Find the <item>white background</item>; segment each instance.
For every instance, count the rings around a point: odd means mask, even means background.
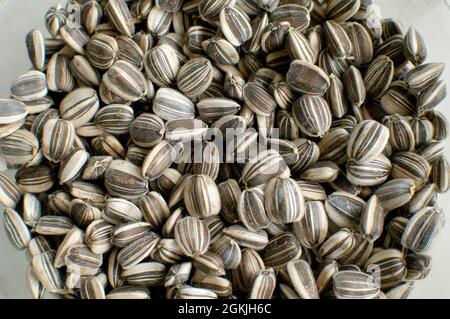
[[[30,66],[26,52],[24,39],[27,32],[32,29],[38,28],[44,32],[43,16],[49,7],[61,2],[57,0],[0,0],[0,98],[8,97],[10,84],[17,76],[27,70]],[[383,17],[394,17],[403,21],[405,31],[411,25],[421,32],[426,41],[429,53],[428,62],[446,62],[447,66],[444,76],[450,86],[450,0],[376,0],[382,9]],[[448,222],[438,238],[430,254],[433,258],[433,267],[431,273],[427,279],[417,283],[412,298],[450,298],[450,227]],[[23,252],[16,251],[10,245],[4,234],[2,213],[1,217],[0,238],[0,298],[30,298],[25,281],[25,274],[27,262]],[[450,206],[450,195],[441,196],[441,203],[445,213],[447,214]],[[450,118],[450,111],[449,98],[437,108]],[[450,160],[450,145],[447,141],[447,155]],[[4,209],[0,207],[0,213]]]

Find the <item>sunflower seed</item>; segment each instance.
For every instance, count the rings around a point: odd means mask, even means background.
[[[108,105],[102,108],[96,113],[95,118],[95,125],[102,130],[109,133],[114,135],[118,135],[127,134],[130,130],[130,126],[134,119],[134,112],[132,108],[128,105],[116,104],[111,104],[113,105]]]
[[[244,12],[233,7],[229,6],[222,9],[219,16],[220,20],[220,27],[223,34],[228,41],[235,46],[239,46],[243,44],[248,40],[252,38],[253,33],[249,18]]]
[[[97,219],[90,224],[86,229],[86,233],[85,238],[86,243],[92,252],[98,254],[103,254],[111,250],[112,246],[111,242],[113,226],[107,222],[101,219]]]
[[[375,192],[375,194],[380,200],[381,205],[387,212],[400,207],[404,205],[409,202],[414,194],[416,187],[413,179],[408,178],[397,178],[389,181],[380,186]]]
[[[213,78],[213,71],[211,63],[208,59],[202,57],[198,57],[190,60],[181,67],[178,73],[177,78],[177,83],[178,87],[187,97],[191,98],[196,97],[203,93],[208,87],[211,83]]]
[[[49,251],[33,256],[32,261],[32,266],[35,274],[39,281],[46,290],[57,293],[59,291],[63,288],[62,276],[58,270],[53,266],[53,261],[55,257],[54,251]]]
[[[372,275],[366,274],[362,272],[352,271],[340,271],[333,276],[333,288],[337,298],[340,299],[375,299],[380,292],[380,287],[376,280]]]
[[[18,77],[11,85],[11,96],[15,99],[22,102],[27,102],[46,97],[48,92],[46,75],[39,71],[31,70]],[[17,102],[11,102],[11,100],[6,100],[2,99],[2,106],[8,107],[5,110],[5,115],[2,115],[2,124],[8,124],[19,120],[26,115],[20,106],[23,106]],[[17,119],[15,118],[21,116]]]
[[[76,79],[89,86],[96,87],[100,86],[100,76],[97,70],[92,66],[87,58],[82,55],[75,55],[70,62],[69,67],[72,74]]]
[[[340,227],[342,227],[354,229],[358,227],[362,212],[364,207],[366,203],[362,199],[357,196],[348,193],[342,192],[336,192],[331,194],[325,202],[325,206],[328,216],[333,223]]]
[[[61,26],[65,24],[67,19],[67,11],[63,8],[61,4],[59,4],[53,7],[52,7],[46,12],[45,17],[45,22],[47,29],[53,38],[56,38],[59,33]]]
[[[237,224],[228,227],[223,230],[223,233],[228,236],[236,242],[240,246],[248,248],[257,250],[261,250],[267,245],[268,241],[268,236],[266,232],[262,230],[256,232],[249,230],[245,227],[239,224]]]
[[[143,98],[147,92],[147,85],[145,77],[140,70],[130,63],[122,60],[119,60],[113,64],[103,76],[104,85],[113,93],[127,101],[136,101]]]
[[[407,32],[404,39],[404,53],[407,58],[416,65],[420,65],[424,62],[427,56],[427,49],[423,38],[419,32],[412,27],[410,27]]]
[[[45,165],[42,165],[34,167],[24,167],[18,170],[15,176],[17,184],[22,192],[23,193],[39,193],[48,191],[54,184],[53,172],[52,172],[51,168]]]
[[[210,241],[210,237],[208,229],[206,225],[200,220],[196,218],[192,217],[186,217],[179,220],[176,224],[174,233],[175,239],[183,253],[187,256],[194,257],[204,254],[207,250],[209,246]]]
[[[7,136],[0,140],[0,148],[3,154],[2,154],[7,163],[11,166],[18,166],[26,164],[35,158],[38,152],[39,148],[39,142],[35,135],[29,131],[22,129],[20,129]]]
[[[26,278],[26,282],[33,299],[44,299],[45,289],[40,282],[35,273],[31,264],[27,268]]]
[[[402,283],[406,276],[407,270],[405,261],[401,252],[397,250],[393,249],[386,249],[388,250],[383,250],[372,255],[368,260],[366,264],[366,271],[379,280],[381,289],[386,289],[394,287]]]
[[[340,169],[336,163],[328,161],[322,161],[316,163],[312,165],[307,169],[301,173],[300,177],[304,180],[308,181],[321,183],[330,182],[334,181],[338,176]]]
[[[166,87],[171,85],[175,81],[180,65],[176,52],[170,45],[166,44],[160,44],[154,48],[149,50],[144,59],[144,65],[146,72],[147,76],[156,84],[162,87]]]
[[[374,158],[381,154],[389,139],[389,131],[386,127],[375,121],[371,120],[367,120],[358,124],[350,136],[347,150],[348,158],[360,162],[369,160]]]
[[[35,230],[38,234],[43,235],[55,236],[67,234],[74,226],[73,222],[70,218],[63,216],[54,216],[48,215],[50,216],[43,216],[39,219],[37,224]]]
[[[318,252],[319,256],[323,259],[331,259],[336,260],[340,258],[350,251],[354,247],[355,243],[355,238],[351,231],[347,229],[343,228],[332,235],[325,241],[323,243],[320,247]]]
[[[120,287],[116,288],[111,291],[106,295],[106,299],[150,299],[150,293],[147,287],[124,286],[126,287]]]
[[[295,290],[301,299],[319,299],[319,295],[318,290],[312,270],[309,264],[303,260],[298,260],[296,261],[292,261],[287,264],[287,269],[289,276],[291,282]]]
[[[380,55],[376,58],[375,58],[369,66],[366,73],[364,77],[364,81],[368,95],[375,98],[378,98],[384,95],[384,94],[388,89],[392,81],[394,72],[394,66],[392,61],[388,56]]]
[[[419,106],[419,112],[431,109],[437,106],[446,98],[447,94],[447,90],[446,83],[440,80],[430,86],[421,93],[418,100]]]
[[[405,75],[405,81],[412,93],[418,94],[422,92],[428,88],[435,83],[439,79],[443,72],[445,68],[445,64],[439,63],[430,63],[421,65],[410,71]]]
[[[305,30],[309,25],[311,20],[309,12],[307,8],[301,5],[297,4],[284,4],[279,6],[269,14],[273,22],[280,22],[285,21],[289,23],[292,27],[301,31]]]
[[[129,162],[121,160],[113,160],[106,171],[104,179],[106,188],[111,196],[117,196],[126,199],[137,199],[144,195],[148,192],[148,186],[139,167]]]
[[[410,152],[400,152],[395,154],[391,157],[392,165],[392,172],[391,174],[393,178],[411,178],[415,183],[418,187],[422,185],[427,181],[430,174],[431,169],[430,165],[425,158],[416,153]]]
[[[76,52],[80,54],[85,54],[85,45],[89,42],[90,38],[83,27],[76,23],[70,22],[61,26],[59,34],[66,44],[72,49]]]
[[[111,22],[120,33],[131,38],[135,31],[134,22],[126,2],[123,0],[110,0],[106,3],[104,8]]]
[[[239,218],[242,222],[249,230],[253,231],[257,231],[268,227],[270,222],[267,215],[266,210],[264,206],[264,192],[257,188],[251,188],[253,189],[244,190],[241,195],[239,201],[238,210]]]
[[[313,95],[323,95],[328,89],[330,85],[330,81],[328,76],[323,70],[316,66],[310,63],[304,61],[298,60],[294,60],[290,65],[288,73],[286,75],[286,80],[289,86],[295,91],[301,93]]]
[[[373,186],[380,185],[385,182],[388,178],[391,172],[392,166],[391,162],[385,155],[380,155],[373,159],[366,161],[362,162],[350,161],[347,164],[347,177],[350,182],[355,185],[360,186]]]
[[[26,248],[28,244],[31,239],[31,235],[30,231],[22,218],[14,209],[10,208],[6,208],[4,214],[3,218],[5,231],[10,242],[15,249],[22,250]]]
[[[235,287],[239,290],[245,292],[251,291],[253,281],[260,271],[265,270],[264,262],[256,251],[252,249],[247,248],[242,250],[242,257],[241,262],[235,270],[234,268],[231,272],[233,287]]]

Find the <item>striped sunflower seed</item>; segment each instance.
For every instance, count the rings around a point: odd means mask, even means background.
[[[39,30],[34,29],[29,32],[26,36],[26,45],[28,53],[29,58],[35,69],[41,71],[44,69],[45,63],[45,43],[44,38],[42,34]]]
[[[319,256],[323,259],[331,259],[336,260],[342,257],[347,253],[354,247],[355,243],[355,238],[351,231],[347,229],[343,228],[332,235],[326,240],[323,243],[320,247],[318,252]]]
[[[239,224],[235,224],[224,229],[223,233],[232,239],[240,246],[256,250],[261,250],[267,245],[268,241],[268,236],[266,232],[262,230],[255,232],[250,230],[243,226]]]
[[[165,87],[170,86],[175,82],[177,74],[180,68],[180,62],[178,58],[175,50],[170,45],[166,44],[161,44],[151,49],[150,49],[144,57],[144,65],[146,73],[150,80],[161,87]]]
[[[239,291],[246,292],[250,292],[252,287],[252,283],[259,272],[265,269],[264,263],[262,259],[256,251],[252,249],[247,248],[242,250],[242,257],[241,262],[235,270],[234,268],[231,272],[233,287],[236,287]]]
[[[375,98],[378,98],[384,95],[384,94],[388,89],[392,81],[394,73],[394,65],[392,61],[388,56],[380,55],[376,58],[375,58],[369,66],[364,77],[364,81],[368,95]]]
[[[55,53],[49,61],[47,67],[46,75],[48,90],[55,92],[71,92],[75,85],[75,80],[70,70],[69,64],[70,64],[69,58],[67,56],[60,53]]]
[[[145,263],[140,263],[132,267],[128,268],[122,272],[122,277],[128,284],[136,286],[155,287],[163,285],[166,274],[166,267],[164,264],[157,262],[143,262]]]
[[[349,98],[352,103],[354,107],[358,107],[362,106],[366,99],[366,87],[364,83],[360,70],[353,66],[350,66],[347,71],[343,75],[343,83],[346,91],[349,96]]]
[[[100,76],[97,70],[91,65],[89,61],[85,56],[81,55],[75,55],[70,62],[69,67],[72,74],[76,79],[89,86],[94,87],[98,87],[100,84]]]
[[[140,70],[143,66],[143,60],[144,54],[141,49],[139,45],[132,39],[122,35],[123,36],[116,37],[116,41],[118,45],[118,52],[117,57],[130,63],[137,67]]]
[[[395,249],[388,249],[386,250],[382,250],[374,254],[367,260],[366,265],[366,271],[379,280],[381,289],[386,289],[391,288],[397,286],[403,282],[407,274],[407,270],[405,261],[401,252]]]
[[[94,150],[100,155],[112,156],[114,159],[118,159],[122,158],[126,156],[126,151],[122,144],[116,137],[108,133],[104,133],[92,139],[91,143]]]
[[[152,35],[160,37],[168,33],[173,20],[173,14],[158,7],[159,6],[154,6],[150,11],[148,15],[147,22],[147,28],[151,33]]]
[[[213,69],[211,63],[208,59],[202,57],[198,57],[190,60],[183,65],[180,69],[177,76],[177,83],[178,87],[187,97],[192,98],[196,97],[203,93],[207,89],[211,83],[213,78]]]
[[[273,22],[280,22],[285,21],[289,23],[292,27],[301,31],[305,30],[310,24],[311,20],[310,13],[308,9],[304,6],[300,4],[293,3],[289,3],[280,5],[270,13],[270,17]]]
[[[45,24],[47,29],[52,37],[55,38],[58,36],[61,26],[65,25],[67,18],[67,11],[63,8],[61,4],[52,7],[46,12],[45,17]]]
[[[124,199],[118,198],[110,198],[105,201],[105,206],[102,212],[102,218],[106,221],[112,224],[117,225],[128,222],[137,222],[141,220],[143,215],[140,209],[135,205],[129,201]]]
[[[433,108],[437,106],[446,98],[447,94],[447,87],[445,81],[440,80],[435,83],[423,91],[419,96],[418,102],[419,104],[419,112],[422,112],[424,110],[428,110]]]
[[[39,219],[35,229],[36,233],[43,235],[55,236],[64,235],[68,233],[74,226],[73,222],[70,218],[63,216],[55,216],[50,215],[46,216],[43,216]]]
[[[80,283],[80,295],[81,299],[105,299],[105,291],[102,282],[96,277],[89,277],[91,278],[82,279]]]
[[[423,64],[408,72],[405,76],[405,81],[412,93],[417,94],[422,92],[432,85],[439,79],[443,72],[445,68],[445,64],[439,63],[426,63],[428,64]]]
[[[218,184],[217,189],[218,187],[219,194],[221,201],[221,216],[228,222],[233,224],[239,222],[238,210],[238,206],[239,200],[241,196],[241,190],[237,181],[233,179],[230,179],[222,183]]]
[[[220,20],[220,27],[223,34],[228,41],[235,46],[239,46],[243,44],[252,38],[253,32],[250,22],[250,20],[246,13],[233,7],[229,6],[222,9],[219,16]]]
[[[193,266],[197,269],[203,272],[208,275],[215,276],[221,276],[225,274],[223,262],[220,256],[214,253],[210,252],[205,253],[193,258]]]
[[[165,128],[164,123],[161,118],[156,115],[148,113],[143,113],[133,120],[130,126],[130,136],[133,142],[137,145],[141,147],[146,147],[146,148],[154,146],[161,142],[162,139],[165,132]]]
[[[293,229],[295,234],[302,244],[304,246],[308,248],[313,248],[317,247],[325,241],[328,231],[328,218],[323,203],[320,201],[307,201],[305,207],[305,215],[300,221],[293,224]]]
[[[213,37],[203,42],[202,45],[204,49],[207,54],[215,63],[219,64],[230,65],[234,65],[238,63],[240,58],[238,52],[234,46],[229,42],[223,38]]]
[[[74,219],[80,227],[86,227],[92,222],[101,218],[102,214],[101,210],[94,206],[88,203],[81,199],[75,199],[71,201],[69,213],[70,217]]]
[[[381,106],[386,113],[390,115],[398,114],[400,115],[407,116],[415,114],[417,110],[416,106],[417,102],[417,98],[411,93],[407,87],[406,83],[402,81],[394,81],[384,95],[381,98]]]
[[[191,216],[199,218],[205,218],[211,216],[217,215],[220,213],[221,205],[221,201],[216,183],[214,181],[209,175],[193,175],[188,178],[187,184],[184,189],[184,201],[187,209]]]
[[[250,230],[255,232],[268,227],[270,222],[265,209],[264,202],[265,194],[261,189],[257,188],[251,188],[253,189],[244,190],[241,195],[239,200],[238,211],[239,220]]]
[[[344,86],[341,80],[332,73],[330,76],[330,87],[326,94],[326,98],[333,116],[338,118],[342,118],[348,111],[348,102],[347,98],[344,94]]]
[[[433,201],[435,200],[437,195],[436,193],[436,189],[434,184],[430,183],[430,184],[425,185],[420,191],[416,192],[411,200],[407,205],[408,212],[412,215],[419,210],[427,206],[432,206]]]
[[[311,266],[303,260],[299,260],[295,261],[292,261],[287,264],[287,269],[289,276],[291,282],[296,292],[300,298],[305,299],[319,299],[319,294],[317,286]]]
[[[113,226],[107,222],[101,219],[97,219],[90,224],[86,229],[85,239],[86,243],[92,252],[98,254],[103,254],[110,251],[113,248],[111,243]]]
[[[423,38],[419,32],[412,27],[410,27],[407,32],[404,39],[404,49],[403,53],[410,61],[416,65],[420,65],[426,60],[427,54],[427,49]]]
[[[191,257],[195,257],[204,254],[208,249],[210,242],[210,237],[208,229],[205,223],[197,218],[191,217],[186,217],[179,220],[176,224],[174,232],[175,239],[183,253],[187,256]]]
[[[104,179],[106,188],[111,196],[115,196],[127,199],[137,199],[144,195],[148,192],[148,185],[142,174],[141,169],[137,166],[127,161],[119,160],[113,160],[106,171]]]
[[[295,102],[293,106],[293,114],[297,125],[301,130],[305,134],[312,137],[323,137],[331,127],[332,117],[328,103],[321,97],[308,95],[304,95]]]
[[[97,27],[100,23],[103,16],[103,9],[101,5],[97,2],[92,1],[88,1],[83,7],[81,11],[81,21],[86,30],[89,34],[93,34],[97,28]]]
[[[414,214],[412,218],[407,223],[401,239],[401,242],[404,247],[411,250],[416,253],[420,254],[428,251],[435,238],[437,233],[442,228],[442,216],[441,212],[432,207],[425,207]]]
[[[351,56],[353,49],[352,43],[346,32],[343,27],[333,20],[330,20],[324,23],[324,31],[326,42],[328,45],[328,50],[330,54],[337,58],[343,59]]]
[[[377,196],[373,194],[368,201],[361,214],[360,225],[360,232],[364,239],[372,242],[378,239],[381,235],[383,231],[384,219],[384,211]]]
[[[375,299],[379,295],[380,291],[380,287],[378,283],[374,277],[368,274],[362,272],[354,271],[340,271],[333,276],[333,289],[338,299]]]
[[[380,203],[385,210],[387,212],[400,207],[404,205],[409,202],[414,194],[416,188],[414,180],[407,178],[395,178],[378,187],[374,194],[380,199]]]
[[[356,229],[359,224],[362,212],[366,204],[364,200],[357,196],[349,193],[341,192],[335,192],[331,194],[325,202],[325,208],[328,216],[331,221],[339,227],[344,228]]]
[[[280,154],[274,150],[268,150],[260,153],[250,162],[245,165],[243,169],[242,174],[240,181],[248,187],[254,187],[265,183],[274,177],[279,176],[289,175],[289,170]]]
[[[277,236],[273,237],[269,242],[262,253],[262,257],[264,262],[266,266],[273,267],[276,269],[278,269],[284,266],[290,262],[290,261],[298,259],[302,253],[302,249],[300,244],[295,235],[288,233],[282,233]]]
[[[108,0],[104,8],[108,16],[110,21],[120,33],[131,38],[135,31],[134,22],[132,16],[125,0]]]
[[[86,150],[78,149],[73,152],[61,163],[60,168],[58,173],[58,177],[60,185],[62,185],[75,179],[81,172],[86,163],[89,159],[90,154]]]
[[[352,55],[354,59],[352,61],[353,64],[359,67],[367,65],[372,61],[374,54],[374,49],[372,40],[369,32],[365,29],[363,25],[357,22],[350,22],[345,26],[345,30],[349,38],[353,48]]]
[[[301,93],[312,95],[323,95],[328,89],[330,85],[330,81],[328,76],[323,70],[316,66],[312,64],[305,61],[295,60],[291,62],[288,73],[286,75],[286,80],[289,86],[295,91]]]
[[[39,150],[39,142],[35,135],[29,131],[22,129],[20,129],[9,135],[5,137],[0,140],[0,147],[3,156],[7,163],[11,166],[17,166],[26,164],[35,158]]]
[[[97,127],[106,132],[115,135],[119,135],[126,134],[130,131],[130,127],[134,119],[134,111],[130,106],[121,104],[113,104],[102,107],[96,114],[94,120],[96,127]]]
[[[39,281],[46,290],[57,293],[59,291],[63,289],[63,281],[62,274],[53,266],[53,262],[55,257],[54,251],[49,251],[33,256],[32,261],[32,267],[35,274]]]
[[[127,101],[136,101],[143,98],[147,92],[147,85],[145,77],[140,70],[130,63],[122,60],[119,60],[114,63],[103,76],[104,85],[113,93]]]
[[[64,259],[65,259],[65,263],[69,272],[73,272],[79,270],[81,275],[86,275],[91,276],[97,273],[98,269],[102,264],[103,260],[102,255],[94,253],[90,251],[89,247],[83,244],[78,244],[70,247],[66,253]]]
[[[148,257],[155,249],[160,239],[154,233],[150,233],[136,240],[120,250],[117,256],[117,260],[121,267],[125,270],[129,269],[137,265],[142,261]]]
[[[357,13],[360,8],[361,4],[361,0],[346,0],[342,1],[336,0],[331,0],[327,6],[327,18],[334,21],[339,22],[345,22],[351,18]]]
[[[228,270],[237,268],[241,261],[242,254],[241,253],[241,249],[237,243],[233,240],[227,236],[223,236],[216,241],[211,245],[211,250],[220,256],[223,262],[223,267]]]
[[[85,54],[85,45],[89,42],[90,38],[85,29],[77,23],[69,22],[61,26],[59,34],[64,41],[71,49],[80,54]]]
[[[328,161],[322,161],[314,164],[300,174],[301,179],[308,181],[322,183],[329,182],[333,182],[338,177],[340,170],[339,166],[336,163]]]
[[[390,143],[394,150],[403,151],[412,151],[415,147],[414,133],[409,122],[406,118],[396,115],[392,115],[394,116],[385,117],[383,121],[383,125],[389,129]]]
[[[274,291],[276,287],[276,276],[274,271],[271,267],[270,269],[263,270],[258,273],[254,280],[252,288],[250,292],[249,299],[271,299]]]
[[[160,194],[156,192],[149,192],[145,196],[140,198],[137,205],[142,212],[144,219],[150,224],[153,229],[159,229],[166,221],[170,217],[170,212],[166,202]]]
[[[391,162],[385,155],[380,155],[373,159],[362,162],[352,161],[347,162],[347,172],[346,176],[351,183],[358,186],[373,186],[380,185],[385,182],[388,178],[391,172],[392,166]]]
[[[293,28],[289,28],[286,38],[286,47],[292,60],[301,60],[305,61],[309,63],[315,63],[316,59],[315,53],[311,47],[310,43],[306,37],[298,30]]]
[[[68,94],[61,102],[59,108],[60,114],[63,119],[71,122],[75,128],[77,128],[89,122],[93,119],[99,108],[99,99],[95,90],[88,87],[77,89]]]
[[[108,35],[102,33],[98,33],[93,35],[89,42],[86,45],[85,52],[86,50],[86,56],[91,64],[98,69],[105,70],[111,67],[114,63],[118,57],[119,48],[116,39]]]
[[[24,167],[18,170],[15,175],[16,182],[23,194],[24,193],[38,193],[45,192],[52,188],[54,184],[53,172],[52,172],[51,168],[45,165],[41,165],[34,167]]]
[[[292,178],[275,177],[268,182],[265,189],[264,200],[265,198],[265,206],[268,216],[272,222],[279,224],[284,224],[297,222],[303,218],[305,210],[305,203],[301,188],[297,184]]]
[[[351,135],[348,144],[347,152],[349,160],[353,159],[358,162],[365,161],[375,158],[381,154],[389,139],[389,131],[386,127],[375,121],[371,120],[365,120],[357,125]]]
[[[392,174],[391,172],[393,178],[411,178],[415,183],[418,188],[420,186],[427,182],[431,169],[430,165],[426,159],[420,155],[412,152],[398,152],[391,157],[392,165]]]
[[[47,79],[45,74],[39,71],[32,70],[23,74],[16,79],[11,85],[11,96],[15,99],[22,102],[26,102],[33,101],[40,98],[44,98],[48,92],[47,83]],[[10,100],[2,100],[2,104],[8,106],[6,110],[6,114],[1,116],[8,120],[8,122],[0,124],[9,124],[15,116],[21,114],[20,108],[15,102],[12,106]]]
[[[445,156],[441,156],[434,162],[431,169],[430,180],[435,186],[437,191],[440,193],[446,192],[449,188],[449,172],[450,172],[449,168],[449,164]]]
[[[269,90],[262,85],[257,82],[253,81],[244,85],[243,92],[243,98],[246,104],[254,113],[265,117],[270,116],[275,109],[277,105]]]
[[[324,137],[319,141],[318,145],[320,152],[320,161],[333,161],[339,165],[344,164],[347,160],[347,145],[350,135],[345,129],[340,128],[336,128],[328,131]]]
[[[31,239],[31,235],[30,231],[22,218],[14,209],[10,208],[6,208],[4,214],[3,219],[5,231],[9,240],[13,247],[19,250],[22,250],[26,248],[28,244]]]
[[[65,159],[70,153],[72,149],[74,141],[76,135],[74,126],[71,121],[55,119],[49,119],[45,124],[43,128],[42,139],[42,147],[43,155],[49,160],[53,162],[58,163]]]
[[[156,179],[162,175],[165,170],[171,166],[174,161],[176,156],[176,152],[174,148],[166,141],[162,141],[154,147],[148,154],[145,159],[142,166],[142,175],[148,177],[152,180]]]
[[[22,217],[26,225],[32,228],[34,228],[35,227],[37,222],[42,215],[43,208],[42,207],[41,201],[39,199],[36,195],[30,193],[26,193],[23,198],[22,207]]]

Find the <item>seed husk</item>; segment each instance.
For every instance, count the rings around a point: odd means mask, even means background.
[[[439,79],[443,72],[445,68],[445,64],[439,63],[426,63],[428,64],[423,64],[408,72],[405,76],[405,82],[407,83],[408,87],[413,93],[418,94],[422,92],[435,83]]]
[[[17,184],[22,192],[23,193],[38,193],[45,192],[52,188],[54,184],[53,172],[49,166],[43,165],[33,167],[23,167],[17,171],[15,176]]]
[[[339,166],[335,163],[330,161],[322,161],[316,163],[312,165],[307,169],[301,173],[300,177],[304,180],[314,182],[322,183],[329,182],[333,182],[338,177],[340,170]]]
[[[402,254],[400,251],[393,249],[389,249],[385,250],[382,250],[374,254],[367,260],[366,265],[366,271],[370,273],[379,280],[381,289],[386,289],[394,287],[400,284],[405,279],[407,271],[406,264]]]
[[[64,41],[71,49],[80,54],[85,54],[85,45],[89,42],[90,38],[85,29],[81,26],[75,22],[75,23],[70,22],[62,26],[61,27],[59,34]]]
[[[256,251],[252,249],[242,249],[242,257],[241,262],[237,268],[232,270],[231,274],[232,278],[233,286],[239,290],[244,292],[248,292],[251,290],[254,279],[260,271],[265,269],[264,262]]]
[[[402,245],[407,248],[418,254],[426,252],[429,248],[435,238],[436,233],[438,232],[442,225],[442,216],[441,212],[432,207],[425,207],[414,214],[412,218],[408,222],[403,233],[401,240]]]
[[[433,108],[437,106],[446,98],[447,94],[447,87],[445,81],[440,80],[435,83],[423,91],[420,95],[418,100],[419,106],[419,112],[425,111]]]
[[[320,247],[318,252],[322,259],[331,259],[336,260],[342,257],[347,253],[353,248],[355,244],[355,240],[354,236],[351,231],[345,228],[343,228],[336,232],[327,239]]]
[[[347,177],[350,182],[355,185],[360,186],[373,186],[380,185],[386,181],[391,173],[392,165],[391,161],[384,155],[380,155],[373,159],[362,162],[352,161],[347,162]]]
[[[375,278],[368,274],[362,272],[354,271],[340,271],[333,276],[333,288],[337,298],[340,299],[373,299],[377,297],[380,292],[380,287]]]
[[[143,98],[147,92],[147,83],[145,77],[140,70],[138,70],[135,66],[128,62],[123,60],[119,60],[114,63],[103,76],[103,83],[110,91],[126,101],[136,101]]]
[[[192,98],[196,97],[204,93],[211,83],[213,78],[213,70],[211,62],[207,59],[202,57],[198,57],[190,60],[183,65],[180,69],[177,76],[177,83],[178,87],[187,97]]]
[[[277,105],[275,100],[271,95],[269,90],[262,85],[254,81],[253,81],[246,84],[243,89],[243,98],[246,103],[251,110],[256,114],[266,117],[270,116],[276,107]]]
[[[70,62],[69,67],[74,78],[89,86],[94,87],[98,87],[100,84],[100,76],[97,70],[91,65],[89,61],[85,56],[81,55],[75,55]]]
[[[59,291],[63,288],[62,276],[58,270],[53,266],[53,261],[55,257],[54,251],[49,251],[33,256],[32,261],[32,266],[35,274],[39,281],[46,290],[57,293]]]
[[[377,98],[382,97],[389,87],[392,81],[394,72],[394,65],[392,61],[388,56],[380,55],[376,58],[375,58],[369,66],[367,71],[364,77],[364,81],[368,95],[372,97]]]
[[[42,34],[39,30],[34,29],[29,32],[26,37],[26,44],[29,57],[35,69],[41,71],[44,69],[45,63],[45,45],[44,38]]]
[[[332,117],[328,103],[321,97],[309,95],[304,95],[295,102],[293,106],[293,114],[297,125],[298,125],[302,132],[311,137],[323,137],[331,127]]]
[[[144,58],[144,65],[146,72],[147,76],[156,84],[162,87],[166,87],[171,86],[174,82],[176,78],[178,72],[180,68],[180,62],[178,58],[175,50],[170,45],[166,44],[161,44],[153,48],[148,51]]]
[[[127,5],[124,0],[109,0],[104,7],[107,14],[111,22],[120,33],[131,38],[135,31],[134,23],[131,14]]]
[[[265,192],[265,205],[267,212],[267,214],[271,221],[278,224],[286,224],[296,222],[302,219],[304,214],[305,208],[304,198],[301,189],[293,179],[289,178],[275,177],[266,185]]]
[[[308,9],[302,5],[298,4],[290,4],[286,4],[280,5],[270,13],[270,17],[273,22],[278,22],[285,21],[289,23],[292,27],[301,31],[305,30],[309,25],[311,20],[310,13]]]
[[[48,92],[47,83],[47,79],[45,74],[39,71],[32,70],[23,74],[16,79],[11,85],[11,96],[15,99],[22,102],[26,102],[33,101],[40,98],[44,98]],[[11,107],[11,103],[9,102],[5,104],[5,100],[2,100],[2,105],[8,105],[8,107],[6,110],[10,109],[11,115],[8,115],[8,112],[6,112],[7,118],[6,116],[7,122],[6,123],[4,119],[2,124],[10,124],[13,118],[9,117],[14,114],[14,115],[18,115],[18,113],[22,113],[19,106],[15,102]]]
[[[321,96],[326,92],[330,85],[330,81],[328,76],[323,70],[316,66],[312,64],[305,61],[295,60],[291,62],[288,73],[286,75],[286,80],[288,84],[294,91],[305,94],[313,95],[317,95]]]
[[[253,33],[248,16],[242,11],[232,7],[226,7],[221,10],[219,17],[220,19],[220,27],[223,34],[228,41],[235,46],[239,46],[243,44],[252,37]]]
[[[191,257],[195,257],[204,254],[207,250],[209,246],[210,241],[210,237],[208,229],[204,222],[194,217],[186,217],[179,220],[176,224],[174,232],[175,239],[183,253],[187,256]]]
[[[380,155],[389,139],[389,131],[386,127],[375,121],[371,120],[366,120],[357,125],[351,135],[348,144],[347,153],[349,160],[353,159],[359,162],[372,159]]]
[[[400,152],[395,154],[391,157],[392,165],[392,174],[393,178],[410,178],[414,180],[416,186],[420,186],[427,181],[430,174],[431,168],[429,162],[423,157],[418,154],[411,152]]]
[[[110,68],[113,64],[117,58],[119,50],[118,44],[115,38],[102,33],[98,33],[93,35],[89,42],[86,45],[86,55],[90,63],[95,67],[102,70],[106,70]]]
[[[287,264],[287,269],[289,276],[291,282],[295,290],[301,299],[319,299],[319,295],[318,290],[312,270],[309,264],[303,260],[298,260],[296,261],[292,261]]]
[[[129,269],[135,266],[148,257],[154,250],[160,239],[154,233],[150,233],[145,236],[138,239],[120,250],[117,256],[117,260],[121,267],[125,270]]]
[[[265,195],[263,191],[258,188],[251,188],[253,189],[244,190],[241,195],[239,200],[238,211],[239,220],[250,230],[255,232],[268,227],[270,222],[264,205],[264,201]]]
[[[119,160],[113,160],[106,171],[104,180],[106,188],[111,196],[117,196],[126,199],[136,199],[144,195],[148,192],[148,186],[139,167],[127,161]]]
[[[264,230],[260,230],[256,232],[248,229],[242,225],[237,224],[224,228],[223,233],[228,236],[241,246],[244,247],[253,249],[257,250],[261,250],[267,245],[268,241],[268,235]]]
[[[375,191],[375,195],[380,199],[381,204],[386,211],[390,211],[394,209],[402,206],[409,202],[414,194],[415,190],[415,183],[413,179],[407,178],[397,178],[387,182],[382,185]]]
[[[65,159],[70,153],[72,149],[74,140],[76,134],[74,125],[70,121],[59,119],[49,119],[45,124],[43,128],[42,139],[42,147],[43,155],[48,159],[53,162],[58,163]]]
[[[427,54],[427,49],[423,38],[419,32],[412,27],[410,27],[407,32],[404,39],[404,54],[410,61],[416,65],[420,65],[426,60]]]
[[[148,15],[147,22],[147,28],[151,33],[152,35],[160,37],[168,33],[173,19],[173,14],[158,7],[159,6],[154,6],[150,11]]]

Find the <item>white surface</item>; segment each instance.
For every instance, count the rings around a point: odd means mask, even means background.
[[[38,28],[44,32],[43,16],[49,7],[58,3],[58,0],[6,0],[5,4],[0,0],[0,97],[8,97],[10,83],[21,73],[27,70],[30,66],[25,49],[24,37],[30,29]],[[402,20],[405,29],[411,24],[422,33],[426,41],[429,53],[428,62],[447,62],[447,68],[443,77],[450,86],[450,8],[447,0],[376,0],[380,6],[384,17],[394,17]],[[433,257],[433,268],[428,278],[417,283],[412,298],[450,298],[450,227],[448,222],[437,239],[436,244],[430,253]],[[0,237],[0,298],[30,298],[25,281],[25,273],[27,262],[23,252],[15,251],[10,245],[5,236],[3,228],[3,218],[1,218]],[[437,108],[450,118],[449,98]],[[441,196],[442,206],[446,215],[450,205],[450,195]],[[450,160],[450,144],[447,140],[447,147],[446,154]]]

